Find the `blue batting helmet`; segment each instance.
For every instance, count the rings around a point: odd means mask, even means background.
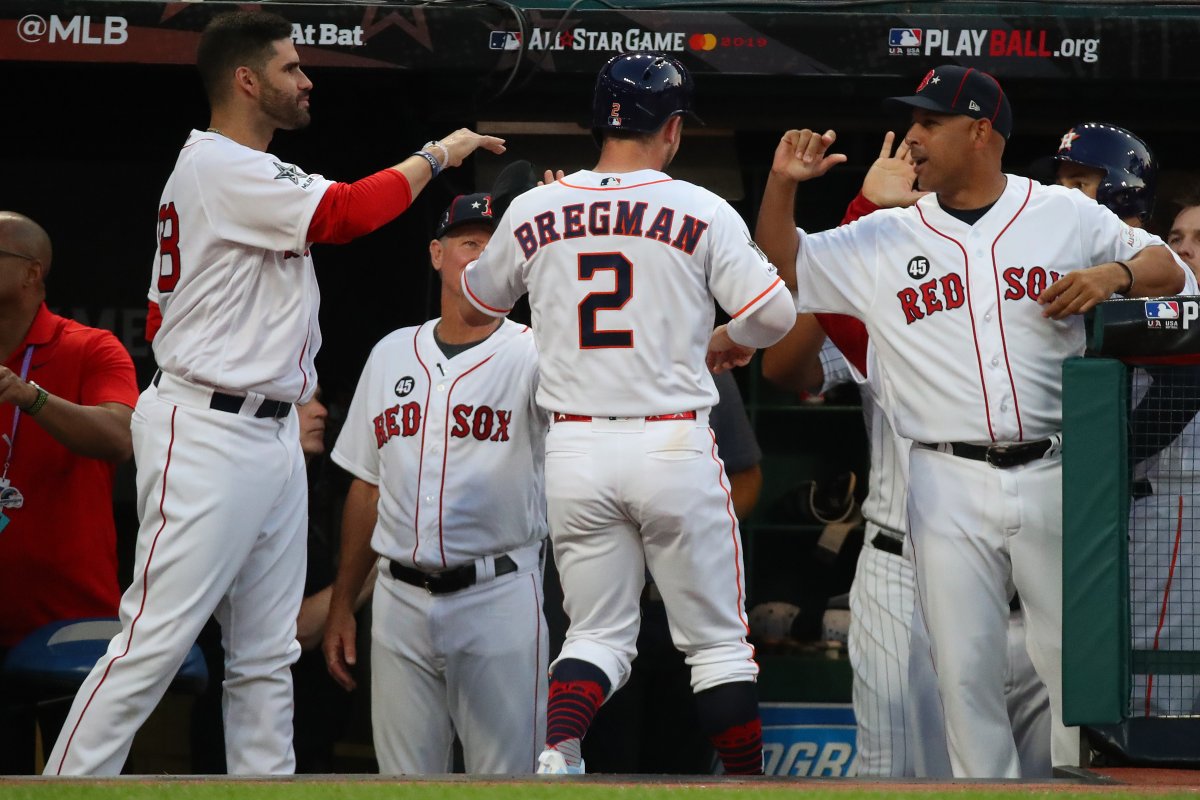
[[[1054,159],[1058,162],[1069,162],[1103,170],[1105,174],[1097,190],[1097,200],[1122,218],[1137,217],[1144,222],[1149,219],[1153,209],[1157,175],[1157,164],[1152,152],[1145,142],[1126,129],[1105,123],[1089,122],[1076,125],[1063,136]]]
[[[609,60],[598,75],[593,100],[592,131],[598,142],[604,130],[626,130],[640,132],[655,132],[673,116],[683,114],[695,116],[691,104],[693,84],[687,69],[677,60],[667,55],[655,53],[621,54]]]

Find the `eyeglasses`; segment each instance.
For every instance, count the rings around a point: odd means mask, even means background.
[[[0,256],[9,256],[31,261],[36,261],[40,260],[35,257],[0,249]]]

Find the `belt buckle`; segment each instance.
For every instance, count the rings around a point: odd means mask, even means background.
[[[434,595],[438,592],[435,591],[435,583],[441,579],[443,573],[425,573],[423,580],[423,586],[429,595]]]
[[[991,466],[995,468],[1005,468],[1012,465],[1011,455],[1012,445],[1007,444],[990,445],[985,452],[985,461]]]

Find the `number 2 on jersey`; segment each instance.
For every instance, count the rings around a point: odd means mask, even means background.
[[[591,281],[599,271],[613,270],[615,278],[615,288],[611,291],[589,293],[578,305],[580,349],[629,348],[633,346],[633,330],[598,330],[596,326],[596,312],[603,310],[617,310],[622,308],[632,296],[632,264],[622,253],[592,253],[578,255],[579,280]]]
[[[181,270],[179,244],[178,215],[173,202],[160,206],[158,226],[159,254],[157,288],[160,293],[171,293],[175,288],[180,278]]]

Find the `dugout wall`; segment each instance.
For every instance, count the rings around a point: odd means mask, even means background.
[[[1200,303],[1194,298],[1119,300],[1100,304],[1090,322],[1088,356],[1064,364],[1064,639],[1063,678],[1065,722],[1086,726],[1093,747],[1107,763],[1200,766],[1200,618],[1200,577],[1196,557],[1200,544],[1200,379]]]

